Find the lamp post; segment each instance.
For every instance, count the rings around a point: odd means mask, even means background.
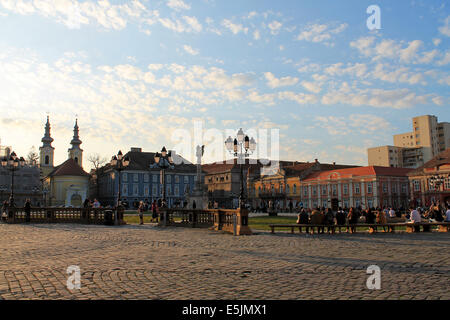
[[[130,160],[128,156],[124,157],[121,151],[119,151],[117,155],[113,156],[110,162],[111,167],[116,171],[118,172],[118,194],[116,208],[115,221],[115,225],[119,224],[118,223],[118,211],[120,206],[121,208],[121,172],[129,166]]]
[[[244,208],[245,200],[244,188],[243,161],[245,164],[245,159],[249,157],[256,149],[256,142],[253,137],[251,138],[244,134],[244,133],[241,127],[237,133],[237,137],[233,139],[230,135],[225,143],[227,150],[237,158],[240,165],[240,187],[239,206],[241,209]]]
[[[1,160],[1,165],[6,169],[10,171],[11,171],[11,192],[9,202],[9,204],[12,208],[14,205],[14,172],[25,166],[25,159],[22,157],[18,158],[15,152],[13,151],[10,156],[9,158],[5,157]]]
[[[174,169],[172,156],[171,155],[171,151],[167,152],[167,150],[164,145],[160,153],[156,153],[154,157],[154,164],[151,165],[150,168],[156,168],[160,170],[161,174],[161,182],[163,190],[162,195],[162,207],[166,207],[167,206],[166,199],[166,186],[165,171],[168,169]]]

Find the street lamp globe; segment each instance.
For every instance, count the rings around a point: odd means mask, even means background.
[[[161,154],[163,158],[166,157],[167,151],[166,147],[164,145],[161,151]]]
[[[237,139],[239,143],[242,143],[244,140],[244,136],[245,136],[243,131],[242,128],[240,128],[237,134]]]
[[[225,143],[227,150],[231,152],[233,149],[233,140],[230,135],[227,140],[226,139]]]

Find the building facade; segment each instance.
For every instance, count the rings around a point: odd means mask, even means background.
[[[426,115],[412,118],[413,131],[405,133],[394,135],[394,146],[383,146],[368,149],[368,162],[369,166],[388,166],[393,167],[416,168],[420,167],[426,162],[430,160],[439,153],[450,147],[450,123],[446,122],[438,122],[437,116],[429,115]]]
[[[154,159],[155,153],[151,152],[143,152],[141,148],[133,148],[123,156],[129,157],[130,163],[128,167],[120,173],[121,177],[120,190],[122,202],[129,208],[137,208],[138,203],[141,201],[151,202],[162,198],[161,170],[150,167],[154,164]],[[181,205],[193,191],[196,180],[196,166],[182,158],[173,151],[171,151],[173,157],[179,157],[181,161],[174,161],[182,164],[174,164],[174,169],[166,169],[166,199],[169,207]],[[98,169],[98,199],[103,206],[115,206],[118,200],[119,182],[118,173],[109,163]]]
[[[83,170],[82,164],[83,156],[83,150],[80,149],[81,141],[79,135],[78,119],[76,119],[73,131],[74,133],[68,155],[68,159],[58,166],[54,166],[54,147],[50,144],[54,141],[50,133],[50,124],[49,117],[47,117],[44,136],[41,140],[43,144],[40,148],[40,166],[43,184],[43,189],[45,205],[52,206],[81,207],[84,200],[88,197],[89,183],[89,174]]]
[[[403,208],[407,208],[409,197],[409,182],[407,174],[412,169],[385,167],[370,166],[366,167],[359,167],[318,172],[313,173],[300,182],[301,201],[305,207],[309,208],[322,207],[331,207],[333,202],[344,208],[356,207],[367,208],[386,207]]]
[[[255,196],[253,206],[257,208],[268,208],[270,201],[277,208],[283,210],[289,207],[290,202],[294,206],[304,206],[303,199],[301,192],[301,182],[314,172],[319,172],[334,169],[352,168],[357,166],[321,163],[316,158],[314,162],[308,162],[282,163],[277,171],[272,173],[264,174],[256,178],[253,185]]]
[[[27,165],[14,172],[14,202],[17,207],[22,207],[27,199],[30,199],[32,206],[41,206],[43,203],[43,195],[41,186],[40,173],[39,167],[36,165]],[[12,172],[0,166],[0,201],[2,202],[9,199],[11,193],[12,179]]]
[[[448,148],[426,163],[422,166],[412,171],[408,174],[410,183],[411,195],[411,201],[417,206],[429,206],[434,202],[446,203],[450,201],[450,148]],[[443,183],[437,185],[432,183],[432,177],[437,176],[444,178]]]

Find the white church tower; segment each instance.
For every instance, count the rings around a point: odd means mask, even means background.
[[[82,158],[83,150],[79,146],[83,143],[82,142],[79,138],[79,129],[77,119],[74,128],[74,134],[73,138],[71,142],[72,148],[68,149],[69,154],[69,158],[72,158],[81,168],[82,166]]]

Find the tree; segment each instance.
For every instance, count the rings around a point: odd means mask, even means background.
[[[36,150],[35,146],[32,146],[28,154],[26,159],[26,163],[29,165],[33,165],[37,164],[39,159],[39,155]]]
[[[100,196],[99,195],[99,188],[98,177],[99,169],[107,162],[107,158],[102,157],[97,153],[93,154],[88,155],[88,160],[91,164],[93,168],[92,171],[95,173],[93,174],[96,186],[96,197]]]

